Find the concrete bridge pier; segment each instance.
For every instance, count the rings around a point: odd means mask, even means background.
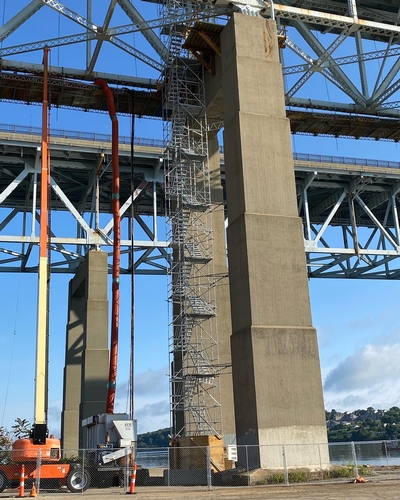
[[[213,271],[217,280],[216,291],[216,300],[218,309],[217,320],[219,362],[222,368],[219,379],[221,398],[223,444],[228,445],[235,444],[236,440],[234,412],[230,342],[231,328],[231,319],[228,270],[226,254],[225,219],[223,197],[223,190],[221,182],[220,161],[219,142],[217,136],[208,137],[208,146],[210,177],[211,199],[214,207],[212,213],[212,222],[214,238],[213,245],[213,261],[214,267]]]
[[[282,468],[282,447],[268,445],[301,444],[289,466],[317,466],[329,462],[327,446],[322,448],[322,456],[316,443],[327,443],[327,438],[317,338],[312,323],[301,220],[297,212],[290,128],[286,113],[276,25],[274,21],[242,15],[233,15],[221,35],[225,165],[228,212],[228,253],[232,324],[231,346],[237,445],[258,445],[250,458],[252,468]]]
[[[108,307],[107,290],[108,270],[107,253],[93,250],[88,252],[83,263],[69,285],[68,322],[66,330],[66,346],[63,394],[63,406],[61,420],[61,434],[62,446],[66,454],[74,455],[78,449],[86,448],[86,437],[85,430],[80,426],[83,419],[106,411],[107,388],[109,361],[108,338]]]

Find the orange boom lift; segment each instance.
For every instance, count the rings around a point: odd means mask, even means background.
[[[25,470],[25,480],[28,484],[39,478],[44,480],[48,479],[57,480],[63,485],[67,485],[71,492],[83,492],[89,485],[89,479],[80,465],[76,464],[60,464],[61,452],[60,440],[48,435],[47,418],[48,347],[48,258],[47,254],[48,230],[48,198],[50,174],[49,167],[48,130],[48,60],[49,48],[45,48],[43,60],[43,96],[42,119],[42,141],[40,203],[40,226],[39,249],[38,284],[38,306],[35,385],[35,403],[34,422],[29,438],[19,439],[13,443],[12,452],[12,464],[0,465],[0,493],[7,487],[13,486],[19,482],[22,466]]]
[[[40,218],[37,333],[35,387],[35,404],[34,423],[29,438],[17,440],[12,447],[12,463],[0,465],[0,492],[9,486],[15,486],[19,483],[22,467],[24,467],[24,478],[27,483],[40,480],[56,480],[60,486],[66,485],[71,492],[80,493],[86,490],[91,482],[91,475],[96,474],[102,485],[106,484],[111,485],[114,478],[125,468],[127,463],[132,463],[136,456],[137,433],[136,422],[131,415],[114,412],[117,370],[119,315],[120,241],[119,171],[118,156],[118,124],[112,92],[104,80],[99,79],[95,82],[105,93],[112,123],[113,214],[114,226],[111,339],[109,377],[106,412],[85,419],[82,424],[87,430],[88,439],[87,448],[94,451],[88,455],[85,467],[81,464],[60,464],[61,450],[60,440],[48,436],[47,417],[48,349],[48,200],[50,173],[48,139],[48,59],[49,49],[45,47],[43,64],[42,151],[40,203]],[[38,485],[34,486],[30,496],[35,496]]]

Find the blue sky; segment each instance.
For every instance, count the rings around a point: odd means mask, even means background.
[[[399,359],[400,354],[399,325],[397,310],[399,282],[319,279],[309,281],[314,325],[318,333],[326,409],[348,410],[367,407],[384,408],[400,404]],[[0,369],[0,424],[10,427],[16,417],[32,420],[33,410],[33,385],[35,354],[37,277],[33,275],[15,275],[1,274],[0,303],[0,347],[2,354]],[[135,320],[136,344],[135,348],[136,390],[135,407],[139,433],[169,426],[168,389],[169,358],[168,353],[168,314],[166,278],[137,276],[135,282],[136,295]],[[51,431],[58,435],[60,411],[62,404],[62,379],[64,360],[65,328],[67,317],[67,287],[70,276],[53,276],[51,287],[51,329],[49,421]],[[292,141],[294,152],[343,155],[365,158],[400,160],[400,146],[390,143],[295,136]],[[123,276],[121,287],[121,338],[117,411],[125,411],[129,356],[130,315],[129,278]],[[108,115],[75,112],[68,110],[52,110],[51,126],[58,129],[110,132],[111,127]],[[96,70],[152,77],[157,76],[154,72],[121,52],[111,49],[104,53]],[[0,103],[1,123],[40,126],[41,107]],[[46,38],[81,31],[70,27],[70,23],[56,13],[43,8],[39,18],[46,21]],[[82,67],[85,50],[82,45],[52,50],[52,63]],[[321,82],[318,75],[303,88],[304,96],[314,94],[323,99],[341,100],[339,92]],[[150,138],[162,136],[162,122],[142,119],[137,121],[137,136]],[[30,30],[16,32],[4,46],[32,39],[37,20],[31,19],[27,25]],[[25,0],[5,0],[5,20],[29,2]],[[129,35],[130,43],[156,58],[151,48],[137,35]],[[150,19],[158,17],[155,7],[142,1],[138,8]],[[37,52],[11,57],[24,61],[41,62],[42,52]],[[131,121],[120,116],[120,135],[129,135]],[[105,1],[97,1],[96,15],[100,20],[104,14]],[[75,11],[82,11],[83,1],[64,2]],[[120,14],[117,24],[127,24],[127,19]]]

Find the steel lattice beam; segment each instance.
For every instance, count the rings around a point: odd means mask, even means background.
[[[397,217],[400,187],[400,164],[393,162],[361,161],[357,159],[298,154],[294,157],[299,210],[304,226],[306,258],[310,277],[351,277],[385,279],[400,279],[399,231]],[[102,176],[100,210],[108,212],[109,182],[107,167],[111,144],[104,145],[104,157],[98,158],[99,145],[93,133],[93,147],[88,146],[90,136],[84,136],[85,141],[68,137],[69,160],[65,161],[66,153],[61,131],[54,131],[52,142],[53,190],[55,194],[52,202],[59,213],[62,207],[71,215],[80,229],[78,238],[75,233],[63,238],[53,233],[51,240],[54,255],[52,273],[72,272],[80,263],[84,249],[97,244],[107,249],[112,243],[112,220],[106,221],[94,232],[92,223],[95,219],[91,197],[96,180],[96,173],[100,160],[105,170]],[[36,219],[36,211],[31,204],[36,183],[35,174],[38,170],[40,155],[36,139],[11,128],[17,133],[3,133],[1,140],[6,149],[1,158],[3,176],[0,180],[0,207],[14,207],[0,222],[0,272],[21,270],[25,272],[35,272],[37,262],[31,263],[38,240],[35,229],[22,230],[19,236],[9,234],[8,227],[19,223],[23,214],[31,214],[31,218]],[[158,233],[156,218],[165,214],[162,204],[153,202],[164,200],[156,192],[161,189],[163,179],[160,158],[164,147],[162,143],[152,146],[153,154],[148,152],[151,140],[137,140],[147,146],[143,153],[137,144],[136,158],[142,165],[136,167],[137,182],[136,199],[145,192],[135,209],[136,220],[147,240],[135,241],[135,266],[138,274],[165,274],[170,264],[170,252],[168,245]],[[120,166],[122,178],[129,175],[129,147],[122,144],[129,139],[121,138]],[[121,216],[129,213],[130,201],[127,192],[122,192]],[[342,242],[339,246],[336,232],[334,245],[330,245],[331,232],[341,228]],[[349,196],[354,199],[354,214],[349,211]],[[85,213],[90,214],[90,224],[81,215]],[[130,247],[130,241],[123,240],[124,249]],[[21,146],[25,154],[24,158],[20,157]],[[152,182],[154,189],[145,188]],[[129,268],[123,267],[123,272],[127,273]],[[353,218],[356,230],[352,227]]]

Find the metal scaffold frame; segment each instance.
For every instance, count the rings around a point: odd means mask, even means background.
[[[171,417],[174,436],[216,435],[222,432],[218,371],[219,364],[216,315],[215,279],[213,269],[213,249],[212,212],[208,159],[207,126],[204,89],[203,68],[199,62],[181,49],[185,34],[177,22],[166,30],[169,52],[165,73],[163,102],[166,146],[165,169],[165,183],[167,214],[169,226],[169,240],[173,249],[173,261],[170,271],[169,295],[172,305],[172,315],[170,343],[171,363]],[[167,17],[180,17],[184,9],[179,2],[169,1],[165,8]]]

